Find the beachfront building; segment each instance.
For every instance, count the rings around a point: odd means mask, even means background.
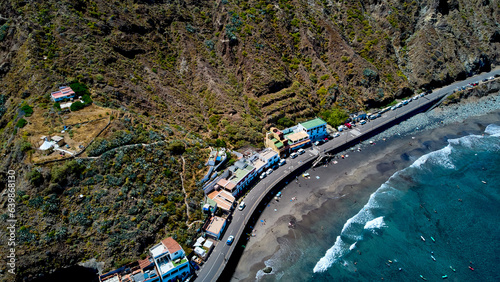
[[[225,219],[221,217],[213,216],[205,224],[202,229],[204,230],[206,235],[213,238],[217,240],[219,240],[226,226],[226,219]]]
[[[109,272],[99,276],[99,281],[102,282],[159,282],[161,281],[155,269],[153,260],[149,255],[146,259],[137,261],[126,265],[118,269]]]
[[[285,138],[283,132],[278,129],[274,127],[271,127],[269,132],[266,133],[265,144],[266,147],[270,148],[276,152],[282,157],[288,155],[289,147],[289,140]]]
[[[161,282],[178,281],[176,280],[184,281],[191,273],[191,268],[189,262],[183,249],[172,237],[169,237],[164,239],[159,243],[148,250],[152,259],[153,257],[154,264]]]
[[[221,208],[221,210],[225,212],[225,213],[229,213],[233,208],[234,207],[233,205],[235,201],[235,199],[233,195],[227,191],[223,189],[219,190],[220,191],[215,190],[211,192],[206,196],[214,202],[215,202],[215,206]]]
[[[327,134],[326,127],[327,123],[323,120],[320,118],[317,118],[301,123],[298,124],[297,127],[300,131],[306,132],[310,140],[313,142],[320,139],[324,138]]]
[[[246,159],[240,159],[231,166],[228,170],[227,178],[221,178],[214,187],[216,190],[220,189],[224,189],[229,192],[235,197],[239,196],[243,190],[251,181],[255,177],[256,173],[256,169],[251,165],[244,160]]]
[[[51,99],[53,102],[57,102],[73,98],[75,97],[75,92],[69,87],[65,86],[61,86],[58,91],[54,92],[51,93]]]

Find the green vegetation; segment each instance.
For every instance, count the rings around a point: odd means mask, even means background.
[[[21,120],[20,118],[16,124],[16,127],[21,128],[23,128],[28,122],[23,118],[21,118]]]
[[[330,110],[328,110],[320,112],[319,115],[320,117],[333,127],[336,127],[344,123],[344,121],[348,118],[348,114],[344,111],[337,108],[333,108]]]
[[[283,128],[287,128],[293,126],[295,124],[294,121],[293,121],[286,117],[285,117],[278,119],[277,124],[277,125],[282,127]]]
[[[84,84],[79,82],[74,82],[70,84],[69,87],[75,92],[76,96],[80,96],[89,95],[90,97],[90,93],[87,85]]]
[[[30,117],[32,115],[33,111],[32,107],[30,107],[30,106],[26,104],[22,106],[21,109],[24,113],[24,114],[26,117]]]
[[[73,102],[70,107],[71,111],[77,111],[83,109],[85,106],[85,104],[79,101],[75,101],[77,102]]]

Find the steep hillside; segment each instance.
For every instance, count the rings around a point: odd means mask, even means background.
[[[3,171],[15,168],[18,172],[21,234],[25,259],[18,264],[21,275],[49,272],[54,266],[65,266],[87,258],[96,257],[112,266],[125,257],[133,258],[141,255],[150,243],[166,234],[177,234],[184,245],[197,225],[182,232],[188,224],[201,218],[196,212],[202,195],[196,185],[196,177],[202,174],[202,165],[208,144],[218,138],[237,148],[249,145],[262,146],[263,130],[284,117],[296,122],[312,117],[324,110],[334,108],[351,110],[385,106],[396,97],[412,95],[414,91],[439,86],[491,68],[499,62],[500,34],[498,27],[500,6],[499,1],[431,0],[411,1],[407,0],[307,1],[302,0],[260,1],[157,1],[153,0],[105,1],[100,0],[38,1],[11,0],[0,2],[0,136]],[[98,159],[86,158],[77,161],[34,168],[29,160],[30,145],[25,143],[29,134],[19,124],[25,112],[19,108],[27,104],[47,118],[54,114],[48,94],[59,86],[77,81],[88,86],[94,103],[117,113],[110,127],[92,148],[97,157],[111,148],[109,144],[126,145],[164,141],[156,151],[144,148],[115,150]],[[189,202],[187,206],[180,186],[181,156],[185,158]],[[179,144],[185,145],[186,153],[178,152]],[[130,205],[139,207],[130,212]]]

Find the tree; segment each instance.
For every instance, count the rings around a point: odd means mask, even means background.
[[[288,118],[287,117],[283,117],[283,118],[278,119],[277,124],[278,125],[286,128],[289,127],[293,126],[294,124],[294,122]]]
[[[85,104],[79,101],[75,101],[77,102],[72,103],[70,107],[71,111],[77,111],[84,108],[85,106]]]
[[[17,123],[16,122],[16,126],[19,128],[22,128],[28,123],[25,119],[21,118],[22,119],[19,119]]]
[[[69,85],[72,90],[74,91],[77,96],[81,96],[88,95],[90,96],[90,93],[87,86],[85,84],[78,82],[74,82]]]
[[[25,114],[26,117],[30,117],[32,115],[33,111],[32,107],[30,107],[30,106],[26,104],[27,105],[22,106],[21,109]]]
[[[344,121],[348,118],[348,114],[344,111],[337,108],[332,108],[331,110],[327,110],[319,113],[319,116],[325,120],[328,124],[334,127],[336,127],[344,123]]]
[[[82,97],[83,102],[84,100],[85,105],[88,105],[92,103],[92,100],[89,95],[85,95],[83,96]]]

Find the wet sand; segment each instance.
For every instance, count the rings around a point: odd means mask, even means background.
[[[314,226],[326,214],[334,214],[333,223],[341,229],[346,220],[356,214],[368,200],[370,195],[395,172],[408,166],[419,157],[427,153],[445,147],[447,139],[453,138],[473,132],[482,132],[484,124],[498,121],[499,114],[489,115],[491,121],[487,117],[471,118],[465,122],[451,124],[431,130],[419,132],[402,137],[397,136],[384,140],[376,141],[373,145],[363,144],[345,152],[348,157],[336,159],[337,164],[330,163],[307,171],[310,175],[309,180],[299,175],[297,181],[291,182],[281,190],[282,196],[279,201],[272,200],[262,213],[254,229],[253,235],[248,242],[231,281],[255,281],[257,272],[265,268],[264,262],[280,250],[280,246],[288,240],[293,240],[305,232],[323,233],[323,226]],[[289,222],[293,222],[293,227],[289,226]],[[363,150],[357,151],[359,146]],[[281,173],[278,169],[275,173]]]

